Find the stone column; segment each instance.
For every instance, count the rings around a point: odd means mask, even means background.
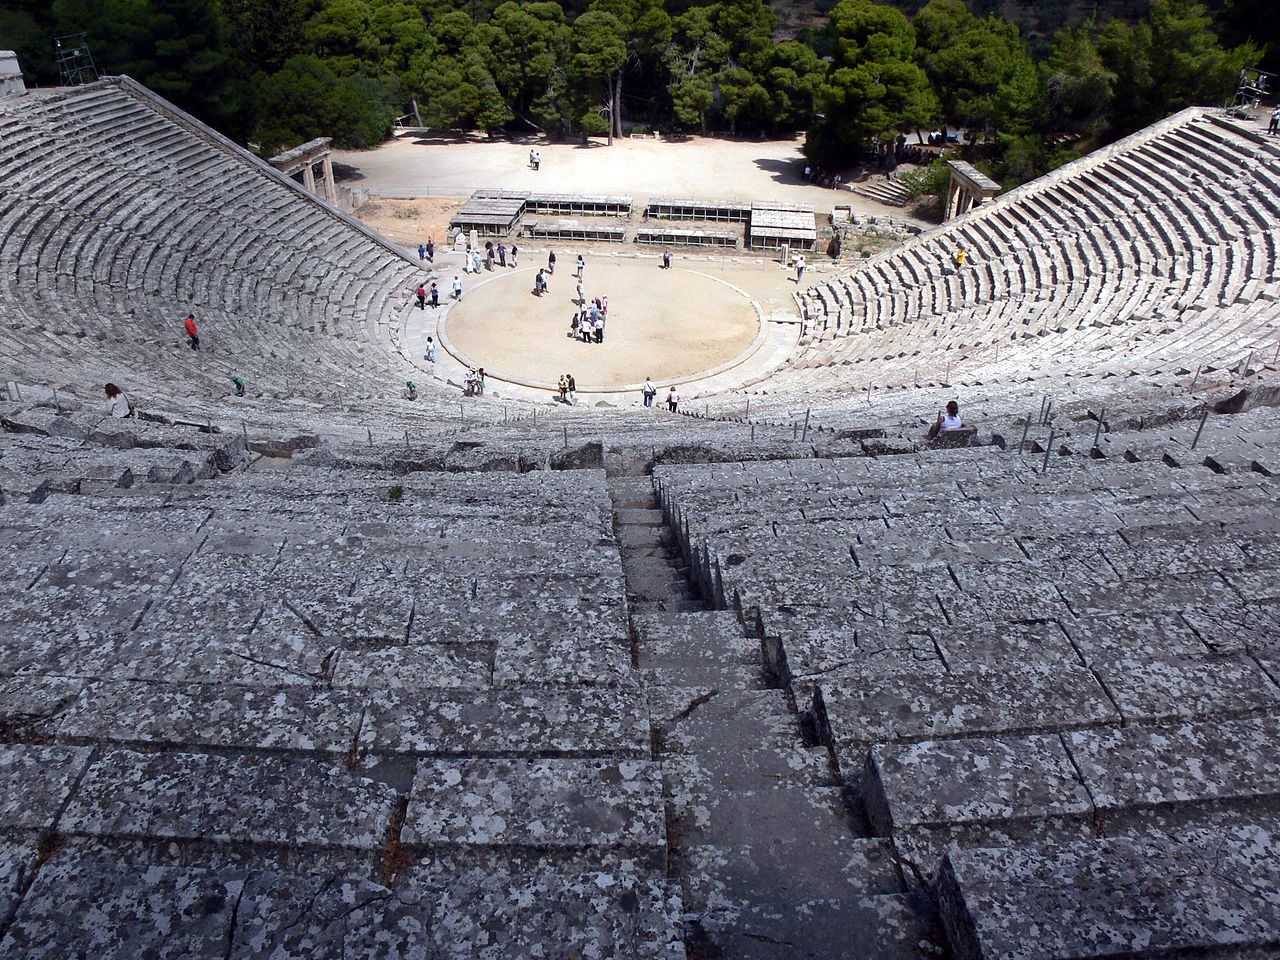
[[[316,193],[314,175],[311,163],[308,162],[303,165],[302,169],[304,186],[312,193]]]
[[[325,188],[325,198],[331,203],[337,204],[337,198],[336,185],[331,158],[327,152],[323,158],[322,164],[323,168],[323,176]]]

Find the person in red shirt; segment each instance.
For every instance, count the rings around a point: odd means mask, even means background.
[[[185,330],[189,339],[190,345],[193,350],[199,350],[199,338],[196,325],[193,314],[189,314],[185,321]]]

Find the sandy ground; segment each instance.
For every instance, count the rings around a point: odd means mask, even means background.
[[[735,282],[704,263],[674,265],[670,271],[660,269],[656,261],[588,258],[583,287],[587,297],[609,296],[609,311],[604,344],[584,343],[569,336],[576,288],[572,253],[558,252],[557,272],[549,278],[549,292],[540,298],[531,294],[534,276],[546,259],[522,257],[520,269],[464,276],[464,298],[449,311],[444,328],[455,347],[492,373],[527,380],[555,382],[560,375],[571,372],[581,386],[639,384],[648,375],[657,383],[688,376],[735,359],[753,343],[759,327],[757,311]],[[754,265],[734,271],[733,278],[754,273],[759,281],[778,280],[777,272]]]
[[[431,237],[442,246],[447,240],[449,222],[465,200],[460,198],[384,199],[376,197],[355,210],[355,216],[390,239],[414,247]]]
[[[844,190],[833,191],[803,181],[802,138],[766,141],[692,137],[676,141],[653,139],[619,139],[610,147],[598,140],[585,147],[574,144],[553,144],[532,140],[489,140],[482,136],[446,136],[405,134],[370,151],[333,151],[344,183],[397,197],[463,197],[480,188],[501,188],[547,192],[628,196],[638,202],[656,197],[715,199],[781,200],[811,203],[819,214],[829,214],[834,204],[849,205],[856,211],[908,219],[907,214]],[[529,168],[529,150],[539,150],[543,162],[538,172]]]

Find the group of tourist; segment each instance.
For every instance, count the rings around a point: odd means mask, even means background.
[[[437,283],[432,280],[429,291],[420,284],[416,290],[416,294],[418,308],[424,310],[429,300],[431,306],[435,308],[439,306],[439,293]],[[460,296],[460,280],[458,283],[459,293],[456,295]],[[454,281],[458,281],[457,276]]]
[[[434,257],[435,247],[433,238],[429,236],[424,244],[419,244],[418,253],[421,261],[434,263]]]
[[[484,396],[485,386],[485,371],[483,367],[473,368],[469,367],[464,379],[464,395],[469,396],[476,396],[480,397]]]
[[[580,307],[571,320],[570,336],[583,342],[593,342],[598,344],[603,342],[608,310],[608,297],[597,297],[588,304]]]
[[[540,157],[540,152],[531,149],[529,155],[529,167],[536,171],[540,169],[541,158]]]
[[[828,187],[838,190],[843,179],[839,173],[831,174],[820,168],[815,168],[806,163],[804,170],[804,179],[822,187]]]
[[[642,387],[642,395],[644,406],[652,407],[658,391],[657,387],[653,383],[650,377],[647,377]],[[668,390],[666,401],[669,411],[673,413],[678,412],[678,406],[680,399],[676,386],[672,385]]]
[[[559,398],[560,402],[570,405],[574,405],[576,401],[576,381],[572,374],[567,373],[560,376],[558,384]]]

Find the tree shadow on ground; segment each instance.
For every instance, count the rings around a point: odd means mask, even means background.
[[[803,177],[804,161],[779,160],[772,158],[760,158],[753,161],[756,166],[761,170],[772,173],[771,179],[775,182],[790,185],[804,185],[808,182]]]
[[[332,165],[335,181],[344,182],[351,182],[360,181],[365,179],[365,175],[356,167],[334,161]]]

